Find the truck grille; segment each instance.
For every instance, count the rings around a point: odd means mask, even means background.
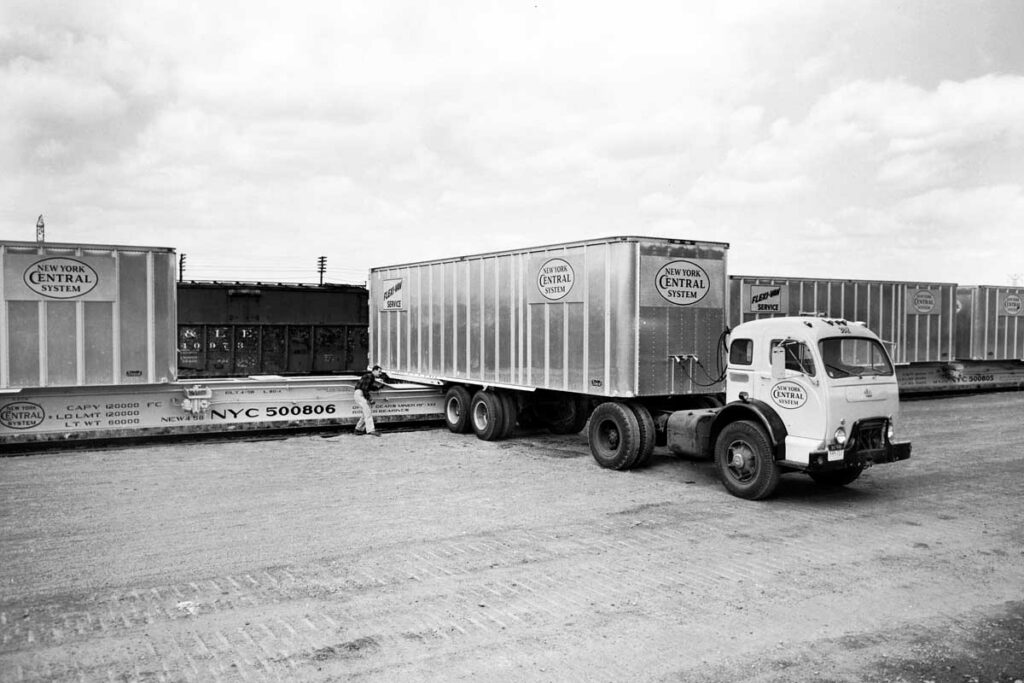
[[[852,444],[857,450],[876,450],[885,448],[886,443],[885,438],[886,422],[883,418],[860,422],[854,425],[851,436]]]

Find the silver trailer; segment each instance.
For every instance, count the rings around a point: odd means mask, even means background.
[[[802,471],[824,485],[849,485],[868,466],[909,458],[911,445],[893,442],[899,390],[890,357],[875,334],[843,319],[785,317],[747,322],[728,331],[726,244],[643,237],[610,238],[371,269],[370,280],[370,345],[374,360],[394,376],[433,383],[445,388],[444,417],[452,432],[473,432],[484,440],[503,439],[516,426],[542,425],[559,434],[587,430],[591,453],[599,466],[620,471],[648,465],[659,443],[677,454],[713,458],[724,486],[736,496],[757,500],[772,494],[783,471]]]
[[[1012,287],[980,286],[967,287],[962,286],[957,289],[958,304],[957,317],[957,359],[967,361],[1024,360],[1024,288]]]
[[[737,275],[729,278],[730,327],[752,320],[775,317],[802,315],[824,316],[863,322],[889,346],[893,361],[899,364],[933,362],[948,362],[956,358],[958,294],[956,284],[947,283],[791,278]]]
[[[529,408],[542,421],[566,432],[583,428],[589,397],[670,397],[715,394],[723,390],[716,367],[726,321],[726,243],[626,236],[599,239],[376,268],[370,271],[370,346],[372,358],[390,374],[456,388],[449,427],[466,429],[464,404],[474,390],[495,388],[515,406],[492,408],[491,413],[514,413],[513,421]],[[494,435],[477,432],[484,438],[501,438],[508,428],[497,428]]]
[[[175,251],[168,248],[0,241],[0,371],[0,388],[149,384],[175,381],[177,368],[175,341],[176,330]]]

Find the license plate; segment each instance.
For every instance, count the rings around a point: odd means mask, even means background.
[[[843,460],[845,452],[841,446],[835,445],[830,445],[828,452],[828,461],[830,462]]]

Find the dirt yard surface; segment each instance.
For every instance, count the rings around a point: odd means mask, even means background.
[[[344,433],[261,441],[176,444],[0,458],[0,681],[758,681],[1022,681],[1024,671],[1024,392],[904,403],[901,433],[915,443],[911,461],[872,468],[847,489],[823,489],[803,475],[786,475],[775,498],[755,503],[729,496],[717,481],[710,462],[660,455],[648,469],[625,473],[599,469],[590,456],[585,437],[532,434],[493,444],[437,428],[387,432],[380,440]]]

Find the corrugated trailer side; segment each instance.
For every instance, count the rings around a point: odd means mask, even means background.
[[[957,285],[949,283],[936,283],[743,276],[738,275],[729,277],[730,321],[732,326],[751,320],[770,317],[805,314],[819,315],[863,322],[890,346],[895,363],[947,362],[955,358],[956,338]]]
[[[538,389],[594,396],[662,396],[720,391],[692,360],[679,361],[690,355],[714,373],[720,335],[725,325],[726,244],[643,237],[617,237],[371,269],[370,278],[370,316],[371,356],[389,372],[445,382]]]
[[[173,248],[19,242],[0,242],[0,269],[4,274],[0,287],[0,388],[139,384],[175,381],[176,375],[175,321],[176,317],[175,274],[176,259]]]
[[[960,326],[969,332],[961,336],[963,348],[957,348],[957,358],[961,360],[1024,360],[1024,288],[988,286],[960,287],[961,307]]]

